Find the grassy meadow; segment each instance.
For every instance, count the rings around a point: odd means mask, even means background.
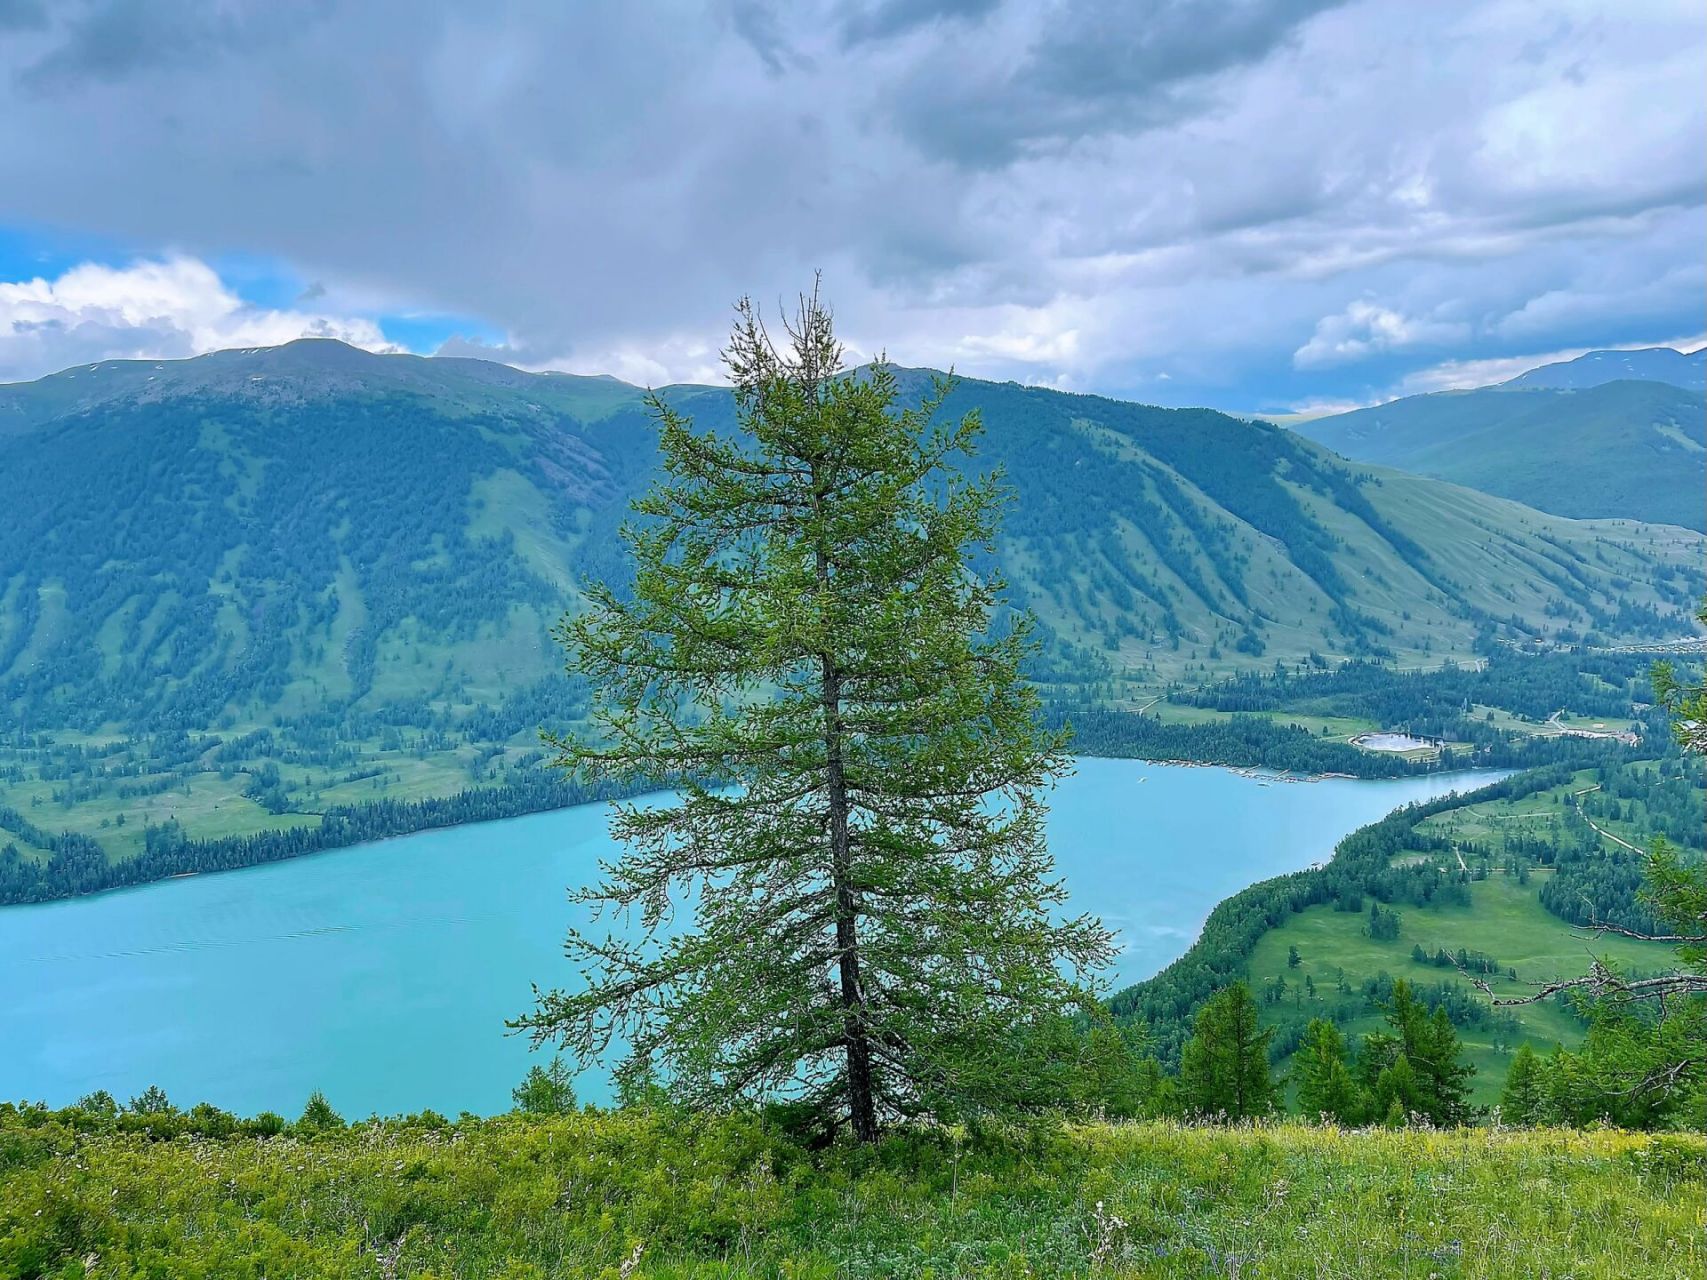
[[[1258,996],[1284,978],[1287,994],[1262,1008],[1271,1024],[1324,1011],[1338,998],[1342,983],[1357,993],[1366,981],[1384,974],[1420,985],[1453,982],[1468,985],[1455,968],[1417,962],[1412,950],[1484,953],[1502,970],[1487,977],[1492,988],[1503,997],[1526,994],[1536,982],[1583,973],[1592,956],[1604,956],[1631,970],[1655,970],[1671,964],[1674,958],[1668,946],[1579,931],[1542,907],[1538,894],[1553,870],[1535,866],[1522,881],[1498,866],[1506,835],[1545,837],[1561,819],[1560,797],[1589,784],[1586,771],[1564,785],[1511,800],[1491,801],[1448,810],[1419,824],[1419,833],[1479,844],[1493,851],[1496,866],[1489,878],[1469,883],[1470,904],[1398,905],[1399,935],[1388,941],[1369,937],[1368,916],[1317,905],[1301,912],[1260,938],[1247,965],[1246,978]],[[1497,1102],[1511,1055],[1526,1041],[1541,1053],[1560,1043],[1573,1048],[1584,1037],[1585,1025],[1557,1001],[1508,1008],[1511,1024],[1498,1014],[1486,1023],[1458,1027],[1468,1059],[1476,1066],[1472,1100],[1485,1106]],[[1343,1024],[1346,1031],[1359,1034],[1383,1028],[1382,1013],[1373,1008]],[[1446,866],[1452,853],[1403,855],[1410,860],[1431,856]],[[1639,824],[1623,824],[1635,840],[1644,838]],[[1289,964],[1291,948],[1297,948],[1298,964]],[[1315,986],[1314,998],[1307,992],[1306,977]]]
[[[1503,995],[1524,995],[1531,981],[1582,973],[1591,955],[1605,955],[1634,968],[1658,968],[1671,956],[1664,945],[1584,935],[1544,910],[1536,895],[1546,871],[1537,871],[1527,886],[1502,875],[1471,883],[1471,906],[1400,907],[1400,937],[1387,942],[1367,936],[1367,916],[1314,906],[1262,936],[1248,964],[1247,978],[1260,1000],[1264,987],[1284,977],[1288,989],[1283,1001],[1262,1007],[1269,1022],[1325,1008],[1334,998],[1341,978],[1355,991],[1382,973],[1420,985],[1464,980],[1456,969],[1415,962],[1411,949],[1418,944],[1432,956],[1437,949],[1479,951],[1518,971],[1518,982],[1500,974],[1489,978],[1493,989]],[[1476,1067],[1472,1100],[1488,1106],[1497,1101],[1511,1056],[1524,1041],[1545,1054],[1558,1042],[1573,1048],[1584,1037],[1585,1024],[1555,1002],[1510,1008],[1515,1028],[1502,1021],[1458,1027],[1467,1059]],[[1386,1028],[1381,1012],[1373,1008],[1343,1025],[1346,1031],[1359,1034]],[[1305,995],[1306,976],[1315,984],[1316,998]],[[1299,965],[1287,964],[1291,947],[1297,947]]]
[[[371,1123],[301,1135],[163,1138],[0,1108],[0,1275],[70,1277],[443,1277],[542,1280],[546,1277],[775,1277],[1124,1276],[1197,1278],[1394,1277],[1695,1277],[1707,1270],[1707,1138],[1600,1131],[1344,1131],[1287,1125],[1232,1129],[1165,1124],[1085,1125],[979,1138],[932,1132],[893,1136],[875,1148],[807,1152],[756,1120],[632,1112]]]
[[[538,733],[528,732],[504,743],[405,745],[374,738],[343,743],[337,756],[315,763],[297,753],[281,762],[260,755],[214,760],[221,740],[237,739],[261,726],[238,726],[217,735],[191,735],[207,744],[187,768],[150,761],[146,743],[113,735],[55,734],[53,745],[15,754],[0,749],[0,806],[11,807],[44,831],[85,835],[97,841],[112,862],[121,862],[142,852],[147,827],[176,822],[196,838],[213,839],[319,824],[326,808],[383,800],[411,801],[501,783],[512,763],[539,755]],[[274,769],[291,807],[274,812],[248,793],[254,773],[269,766]],[[95,757],[97,766],[68,781],[55,777],[72,755]],[[16,832],[0,829],[0,846],[15,845],[26,859],[48,856]]]

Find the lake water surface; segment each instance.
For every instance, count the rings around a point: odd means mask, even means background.
[[[85,899],[0,910],[0,1099],[44,1100],[57,1106],[102,1087],[123,1101],[156,1082],[180,1105],[205,1100],[247,1115],[268,1108],[293,1117],[317,1087],[348,1117],[434,1109],[447,1114],[502,1111],[530,1059],[527,1043],[504,1033],[503,1022],[531,1006],[531,984],[566,985],[575,979],[559,949],[572,914],[564,890],[594,878],[598,860],[613,853],[603,805],[431,832],[231,873],[191,877]],[[1390,781],[1273,782],[1224,770],[1085,758],[1054,795],[1049,840],[1076,909],[1098,914],[1119,933],[1123,951],[1108,979],[1115,988],[1151,975],[1185,951],[1215,903],[1250,883],[1327,859],[1339,837],[1407,802],[1481,784],[1495,776],[1462,774]],[[606,1100],[608,1079],[594,1067],[577,1081],[583,1100]]]

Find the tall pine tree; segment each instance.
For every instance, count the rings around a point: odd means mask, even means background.
[[[1408,980],[1395,981],[1385,1017],[1398,1035],[1366,1035],[1358,1068],[1367,1088],[1376,1095],[1378,1113],[1390,1102],[1391,1088],[1383,1095],[1380,1076],[1403,1060],[1404,1104],[1406,1112],[1415,1111],[1439,1126],[1466,1124],[1471,1117],[1468,1082],[1476,1069],[1462,1057],[1461,1045],[1444,1007],[1439,1005],[1432,1014],[1416,996]]]
[[[1344,1036],[1332,1022],[1318,1018],[1309,1023],[1293,1059],[1292,1072],[1297,1084],[1297,1103],[1300,1112],[1310,1120],[1325,1118],[1343,1124],[1355,1124],[1361,1120],[1363,1108],[1358,1088],[1349,1067]]]
[[[1091,918],[1059,919],[1064,893],[1044,843],[1042,789],[1067,769],[1063,738],[1039,730],[1037,696],[1019,673],[1031,645],[1025,618],[992,628],[1002,585],[972,566],[993,541],[1002,492],[995,478],[967,479],[956,470],[980,434],[976,416],[939,424],[943,383],[918,408],[898,409],[898,381],[885,364],[846,376],[830,313],[815,293],[803,299],[779,349],[746,301],[725,355],[740,416],[736,433],[703,433],[655,397],[665,472],[623,534],[636,570],[631,595],[593,586],[587,609],[562,626],[571,666],[594,690],[594,736],[559,743],[561,765],[583,778],[681,780],[675,802],[620,805],[611,830],[625,850],[583,902],[639,912],[641,937],[572,931],[565,950],[583,968],[584,988],[546,992],[520,1025],[586,1059],[625,1036],[630,1073],[655,1068],[690,1105],[788,1097],[830,1133],[845,1127],[867,1142],[894,1118],[1008,1108],[1026,1093],[1006,1055],[1072,1004],[1074,979],[1110,956],[1110,935]]]
[[[1186,1042],[1181,1055],[1180,1086],[1182,1099],[1188,1109],[1203,1116],[1221,1116],[1235,1120],[1265,1115],[1273,1106],[1274,1088],[1268,1065],[1268,1044],[1274,1029],[1260,1027],[1258,1007],[1247,986],[1240,981],[1213,995],[1197,1013],[1192,1038]]]
[[[1516,1052],[1509,1067],[1500,1102],[1500,1112],[1503,1123],[1515,1126],[1526,1126],[1538,1123],[1544,1114],[1545,1095],[1541,1061],[1528,1043],[1523,1043]]]

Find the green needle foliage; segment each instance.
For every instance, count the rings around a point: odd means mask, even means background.
[[[1394,1033],[1372,1033],[1364,1038],[1358,1068],[1374,1100],[1376,1118],[1383,1118],[1396,1107],[1399,1120],[1416,1113],[1441,1126],[1468,1124],[1473,1115],[1469,1103],[1469,1082],[1475,1068],[1463,1059],[1460,1041],[1444,1006],[1436,1006],[1432,1014],[1405,979],[1396,980],[1386,1015]]]
[[[528,1114],[543,1115],[561,1114],[574,1110],[577,1102],[573,1087],[570,1069],[560,1056],[554,1056],[548,1065],[543,1067],[536,1063],[531,1066],[522,1083],[512,1090],[512,1098],[517,1110]]]
[[[955,471],[981,431],[977,415],[936,423],[946,383],[917,408],[897,410],[897,381],[885,364],[848,377],[828,310],[815,293],[802,299],[780,350],[746,301],[725,354],[739,408],[737,433],[702,433],[655,397],[665,472],[623,532],[635,573],[631,596],[595,587],[587,610],[562,625],[571,665],[594,689],[596,738],[556,742],[564,769],[598,780],[681,779],[678,800],[621,805],[612,830],[626,850],[582,901],[639,919],[639,933],[572,931],[566,951],[582,968],[584,988],[546,992],[520,1025],[586,1059],[625,1037],[628,1074],[658,1071],[677,1100],[697,1107],[785,1099],[825,1137],[845,1128],[866,1142],[895,1119],[1002,1112],[1036,1097],[1020,1054],[1073,1006],[1076,979],[1108,959],[1111,936],[1093,919],[1056,920],[1065,895],[1044,842],[1041,790],[1068,768],[1063,736],[1039,729],[1037,697],[1018,671],[1031,647],[1026,619],[994,632],[1002,584],[973,570],[974,554],[991,551],[1002,494],[997,477],[969,480]]]
[[[1324,1119],[1344,1124],[1354,1124],[1362,1119],[1364,1108],[1348,1062],[1345,1037],[1331,1021],[1318,1018],[1311,1021],[1293,1061],[1292,1072],[1297,1081],[1297,1103],[1299,1112],[1309,1120]]]
[[[1544,1079],[1542,1062],[1528,1043],[1519,1047],[1511,1062],[1500,1101],[1500,1118],[1503,1123],[1511,1125],[1530,1125],[1542,1120],[1544,1113]]]
[[[1275,1103],[1275,1091],[1268,1064],[1268,1044],[1274,1029],[1261,1027],[1258,1008],[1247,986],[1240,981],[1215,994],[1200,1010],[1194,1024],[1194,1034],[1181,1051],[1180,1092],[1188,1111],[1203,1116],[1240,1120],[1266,1115]]]

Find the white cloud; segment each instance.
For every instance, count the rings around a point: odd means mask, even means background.
[[[1523,340],[1586,325],[1603,324],[1633,316],[1640,316],[1675,307],[1685,315],[1692,305],[1699,312],[1701,288],[1699,263],[1678,263],[1642,278],[1596,271],[1586,279],[1575,280],[1568,286],[1542,292],[1498,320],[1492,330],[1503,338]]]
[[[1357,361],[1370,356],[1426,344],[1442,344],[1468,339],[1470,326],[1461,322],[1407,316],[1390,308],[1361,299],[1352,301],[1343,311],[1318,320],[1312,339],[1293,353],[1293,364],[1300,369],[1322,368]]]
[[[961,363],[1009,363],[1022,366],[1042,366],[1050,370],[1074,371],[1083,367],[1086,354],[1082,345],[1080,324],[1088,308],[1057,305],[1028,308],[1004,308],[999,316],[979,315],[979,319],[997,321],[990,331],[964,334],[955,345]]]
[[[396,350],[371,320],[304,311],[261,308],[242,301],[205,262],[180,256],[116,267],[91,262],[72,267],[56,278],[0,283],[0,380],[28,379],[79,363],[118,358],[166,358],[190,356],[224,348],[273,345],[302,337],[331,337],[375,350]]]
[[[787,296],[821,268],[845,332],[903,362],[1192,402],[1247,404],[1373,397],[1446,356],[1473,359],[1610,342],[1694,325],[1702,297],[1707,118],[1697,70],[1707,38],[1699,0],[1600,1],[1488,0],[1142,5],[1105,0],[962,0],[854,11],[845,0],[747,0],[698,6],[406,4],[323,5],[283,23],[260,0],[234,0],[205,10],[91,1],[42,7],[49,21],[0,46],[0,171],[10,176],[3,219],[208,257],[238,248],[326,284],[328,296],[289,305],[335,315],[451,315],[510,346],[516,359],[656,380],[711,375],[734,298]],[[1427,337],[1441,321],[1463,321],[1467,339]],[[1378,311],[1361,329],[1346,312],[1358,300]]]
[[[1294,404],[1290,412],[1281,414],[1261,414],[1253,415],[1271,421],[1291,423],[1350,412],[1378,403],[1384,403],[1395,397],[1387,396],[1376,399],[1313,398]]]
[[[1383,399],[1449,390],[1478,388],[1506,381],[1541,365],[1574,359],[1586,352],[1587,348],[1573,348],[1542,355],[1501,357],[1474,359],[1450,360],[1408,374],[1400,380],[1395,395]]]
[[[527,358],[507,361],[534,371],[551,370],[579,374],[606,374],[637,386],[658,387],[679,383],[720,384],[729,380],[718,347],[699,336],[677,334],[662,336],[643,348],[632,344],[588,345],[572,354],[544,360]]]

